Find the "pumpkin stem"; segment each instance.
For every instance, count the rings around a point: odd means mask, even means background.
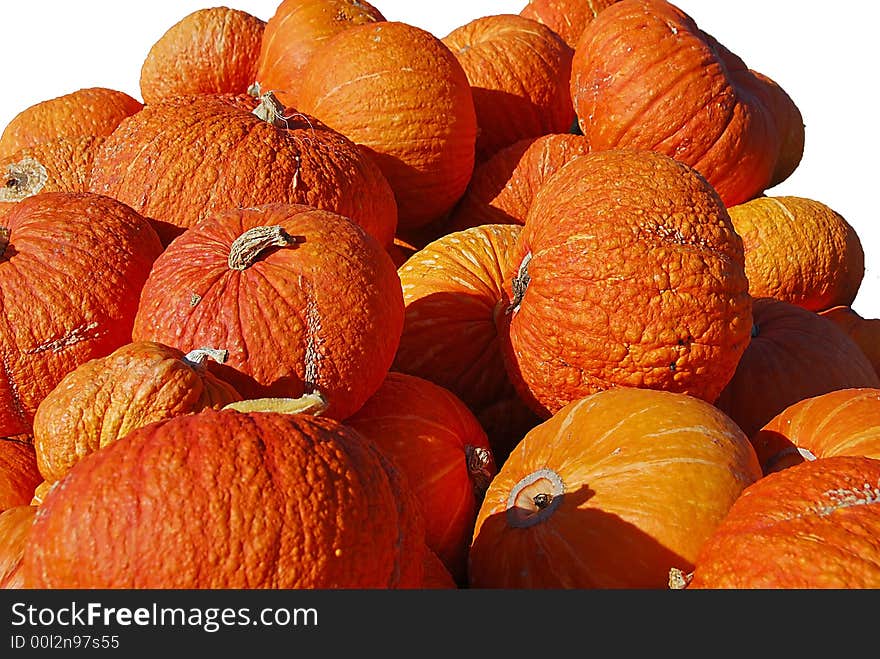
[[[523,259],[515,276],[512,281],[512,299],[505,312],[506,313],[515,313],[519,308],[530,281],[528,270],[529,263],[532,257],[531,252],[528,252]]]
[[[10,236],[10,232],[8,228],[0,226],[0,259],[4,256],[9,243]]]
[[[288,124],[285,114],[286,108],[271,91],[263,93],[260,88],[259,83],[255,83],[247,90],[250,94],[259,100],[257,107],[251,112],[260,119],[279,128],[287,128]]]
[[[467,466],[472,482],[475,496],[478,500],[482,499],[490,483],[492,476],[489,466],[491,461],[491,452],[485,448],[466,445],[465,451]]]
[[[5,183],[0,189],[0,201],[15,202],[37,194],[44,186],[49,177],[46,168],[34,158],[27,156],[21,160],[6,167]]]
[[[560,476],[554,471],[548,468],[542,468],[523,478],[512,490],[508,499],[506,514],[507,523],[513,528],[526,528],[537,524],[550,517],[562,502],[564,494],[564,484]]]
[[[204,363],[208,357],[221,364],[224,363],[228,357],[228,351],[224,349],[216,349],[204,347],[198,349],[192,350],[183,357],[183,361],[193,368],[198,369],[204,368]]]
[[[674,567],[669,569],[668,584],[669,589],[685,589],[693,578],[693,572],[686,573],[680,569]]]
[[[228,260],[228,268],[235,270],[244,270],[251,266],[257,261],[264,251],[272,247],[282,247],[297,243],[296,238],[287,233],[282,226],[257,226],[246,231],[231,244]]]
[[[325,398],[319,391],[304,394],[298,398],[264,398],[236,401],[226,405],[221,409],[228,410],[234,410],[240,412],[272,412],[288,414],[308,414],[314,416],[319,416],[330,406]]]

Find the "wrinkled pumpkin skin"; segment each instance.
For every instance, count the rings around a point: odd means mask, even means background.
[[[0,512],[12,507],[29,504],[35,489],[42,479],[38,467],[35,450],[31,437],[26,436],[19,438],[0,438]]]
[[[558,34],[574,49],[580,36],[587,24],[594,19],[598,13],[618,0],[529,0],[528,4],[520,11],[520,15],[540,22],[548,26]]]

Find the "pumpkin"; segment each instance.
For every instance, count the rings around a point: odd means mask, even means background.
[[[529,0],[519,13],[523,16],[537,21],[546,25],[562,37],[570,47],[574,48],[581,34],[588,23],[593,20],[598,13],[618,0]]]
[[[279,107],[270,95],[263,95],[260,103],[249,97],[203,94],[195,96],[177,97],[148,105],[139,114],[121,123],[96,154],[89,185],[91,191],[115,197],[151,219],[164,245],[210,214],[221,210],[277,202],[305,204],[344,215],[362,226],[385,246],[391,244],[397,225],[397,211],[393,192],[378,167],[363,150],[311,117]]]
[[[465,72],[456,57],[442,41],[425,30],[402,22],[387,21],[354,25],[339,32],[319,45],[304,68],[297,95],[297,108],[369,149],[394,191],[398,209],[398,229],[413,230],[437,220],[447,213],[464,193],[473,170],[477,127],[472,91]]]
[[[852,338],[868,358],[876,371],[880,376],[880,318],[865,318],[850,306],[844,305],[839,305],[818,312],[820,315],[834,322]]]
[[[422,589],[441,590],[456,589],[459,587],[446,566],[432,549],[428,548],[425,552],[425,558],[423,582],[421,587]]]
[[[880,589],[880,460],[859,456],[833,456],[799,464],[764,477],[744,490],[725,518],[701,548],[687,589]]]
[[[22,110],[7,124],[0,136],[0,157],[5,158],[21,149],[59,138],[72,139],[82,137],[105,136],[110,134],[123,119],[136,113],[143,107],[142,103],[124,92],[104,87],[91,87],[81,89],[39,102]]]
[[[269,204],[250,208],[229,210],[207,218],[172,242],[157,260],[144,286],[132,331],[133,341],[157,341],[186,352],[206,346],[220,346],[229,353],[225,363],[208,366],[246,398],[295,397],[318,390],[329,403],[326,414],[340,420],[355,412],[380,386],[392,362],[402,333],[404,308],[400,281],[390,256],[374,238],[342,215],[302,205]]]
[[[728,208],[731,219],[744,244],[746,274],[748,278],[750,294],[754,297],[775,297],[817,312],[837,305],[849,305],[856,297],[864,275],[864,252],[857,233],[843,217],[825,204],[808,198],[788,196],[764,196]]]
[[[17,505],[0,512],[0,589],[20,589],[22,585],[19,573],[21,561],[37,508],[30,505]]]
[[[59,138],[23,148],[5,157],[0,157],[0,169],[3,173],[3,184],[0,188],[0,202],[16,202],[40,192],[87,192],[89,175],[95,152],[105,138],[101,136],[86,136],[75,138]]]
[[[464,403],[448,390],[425,379],[397,372],[389,372],[381,386],[356,413],[346,419],[345,423],[353,427],[370,440],[397,465],[412,487],[420,503],[426,526],[426,543],[438,556],[458,583],[465,583],[467,554],[477,511],[485,491],[496,470],[487,436],[477,419]]]
[[[455,29],[442,39],[462,65],[472,89],[478,129],[475,146],[476,162],[482,162],[500,149],[523,139],[553,133],[568,132],[576,118],[569,89],[573,49],[553,30],[539,22],[514,14],[498,14],[479,17]]]
[[[272,90],[284,105],[297,107],[297,90],[304,68],[319,45],[337,33],[354,25],[375,23],[386,19],[378,9],[364,0],[282,0],[266,24],[258,55],[256,79],[263,89]]]
[[[765,474],[809,460],[838,455],[860,455],[880,459],[880,388],[851,388],[833,391],[799,401],[787,407],[762,427],[751,439]]]
[[[44,192],[15,203],[13,209],[3,215],[0,230],[0,285],[4,321],[0,326],[0,351],[4,367],[0,376],[0,436],[30,432],[36,407],[67,373],[91,358],[101,357],[129,341],[141,290],[154,260],[162,250],[158,237],[146,219],[126,205],[108,197],[89,193]]]
[[[45,480],[52,482],[61,478],[73,464],[86,455],[123,437],[136,428],[155,421],[212,407],[219,408],[241,398],[232,386],[218,378],[207,369],[206,360],[213,359],[221,363],[225,360],[225,351],[207,348],[193,351],[187,354],[173,347],[149,341],[126,343],[108,355],[85,362],[66,375],[38,406],[34,417],[33,440],[40,473]]]
[[[581,130],[595,150],[625,147],[654,150],[677,159],[699,171],[717,191],[727,207],[743,203],[777,183],[800,162],[804,127],[797,107],[781,88],[749,69],[739,57],[700,29],[689,15],[665,0],[620,0],[600,12],[585,27],[575,47],[572,64],[571,93]]]
[[[35,488],[42,480],[38,467],[35,450],[31,436],[21,436],[17,438],[0,438],[0,512],[13,507],[30,503]]]
[[[772,298],[755,298],[753,305],[753,327],[750,341],[737,366],[735,372],[716,401],[716,405],[737,422],[750,438],[775,416],[790,406],[802,400],[840,389],[880,387],[880,379],[867,358],[854,342],[830,320],[796,305]]]
[[[732,421],[711,404],[688,395],[658,390],[621,387],[603,391],[573,402],[530,431],[513,450],[489,486],[477,518],[469,559],[469,586],[476,588],[580,589],[595,588],[664,588],[670,566],[691,569],[701,546],[719,524],[743,489],[761,477],[760,465],[747,438]]]
[[[424,577],[424,525],[412,492],[390,462],[356,431],[329,418],[265,412],[244,413],[207,408],[197,413],[178,416],[135,429],[122,441],[112,443],[78,461],[44,498],[20,566],[25,588],[246,589],[419,588]]]
[[[140,70],[139,86],[144,103],[151,104],[171,96],[207,93],[244,94],[255,80],[257,64],[265,22],[245,11],[221,6],[196,9],[171,26],[150,48]]]
[[[697,171],[658,152],[622,150],[595,151],[571,160],[540,186],[517,243],[514,273],[507,285],[503,313],[497,314],[505,365],[522,398],[545,419],[569,402],[604,389],[622,385],[675,391],[713,402],[730,379],[748,342],[751,325],[751,302],[743,262],[743,246],[718,195]]]
[[[457,231],[482,224],[524,224],[537,191],[545,181],[561,167],[575,157],[589,152],[589,144],[583,136],[567,133],[554,133],[532,138],[526,138],[501,149],[486,161],[476,165],[466,192],[451,214],[449,221],[449,231]]]

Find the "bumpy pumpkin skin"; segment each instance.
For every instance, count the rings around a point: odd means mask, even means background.
[[[419,587],[424,577],[424,527],[410,493],[400,490],[402,482],[375,447],[352,429],[330,419],[276,413],[207,410],[150,424],[80,460],[46,496],[35,521],[20,569],[26,588],[386,588]]]
[[[880,460],[859,456],[834,456],[803,463],[766,476],[744,490],[725,518],[700,550],[688,589],[830,589],[880,588]]]
[[[517,269],[507,287],[506,311],[498,315],[505,365],[522,398],[544,419],[575,399],[615,386],[643,387],[686,393],[712,403],[730,379],[748,343],[752,317],[741,242],[718,195],[693,168],[651,151],[607,150],[575,158],[548,179],[537,194],[518,241]]]
[[[0,285],[4,321],[0,326],[0,352],[4,366],[0,378],[0,436],[29,433],[37,406],[62,377],[85,361],[105,355],[131,340],[131,330],[142,287],[154,261],[163,248],[148,221],[126,205],[108,197],[87,193],[45,192],[18,202],[3,218],[4,248],[0,257]]]
[[[514,14],[499,14],[479,17],[453,30],[441,40],[459,60],[471,85],[478,126],[475,148],[476,162],[483,162],[500,149],[526,138],[569,131],[576,119],[569,88],[573,49],[550,28],[536,21]]]
[[[334,213],[300,205],[272,204],[228,211],[209,218],[182,234],[157,259],[143,290],[132,334],[133,341],[158,341],[186,352],[205,346],[220,346],[229,352],[225,364],[208,366],[246,398],[297,397],[317,389],[330,404],[325,414],[340,420],[355,412],[380,386],[394,357],[403,327],[404,305],[400,282],[392,258],[372,237],[348,219]],[[280,226],[280,244],[259,246],[249,257],[231,264],[230,255],[240,236]]]
[[[580,36],[587,24],[594,19],[598,13],[618,0],[529,0],[528,4],[520,11],[520,15],[540,22],[548,26],[563,38],[572,48],[576,46]]]
[[[470,551],[469,584],[476,588],[665,588],[670,567],[691,570],[701,545],[715,529],[743,489],[762,476],[755,452],[739,428],[711,404],[687,395],[647,389],[619,388],[600,392],[570,404],[548,420],[534,428],[516,446],[491,483],[479,512]]]
[[[874,318],[864,318],[850,306],[836,306],[819,312],[823,316],[834,322],[852,338],[865,354],[880,377],[880,319]]]
[[[880,387],[880,379],[867,358],[851,338],[831,321],[797,305],[771,298],[755,298],[753,305],[754,326],[751,339],[727,385],[716,400],[716,405],[734,419],[749,437],[786,408],[802,400],[841,389]]]
[[[179,97],[154,103],[118,127],[95,156],[89,190],[121,200],[152,220],[165,246],[180,233],[212,213],[227,209],[279,202],[304,204],[342,214],[361,225],[384,245],[391,245],[397,224],[397,209],[393,192],[376,164],[348,139],[309,116],[291,110],[271,123],[253,114],[257,102],[248,97],[201,94],[197,96]]]
[[[16,506],[29,504],[35,488],[42,480],[38,467],[35,450],[32,440],[29,436],[27,439],[20,439],[4,438],[0,439],[0,512]]]
[[[466,74],[455,56],[440,40],[425,30],[400,22],[386,21],[373,24],[355,25],[336,34],[318,47],[304,70],[297,100],[298,110],[318,119],[357,143],[369,148],[395,193],[398,209],[398,228],[409,232],[442,218],[464,193],[474,166],[477,123],[472,92]]]
[[[384,21],[384,17],[378,9],[364,0],[282,0],[266,24],[258,58],[256,79],[264,90],[272,90],[281,102],[290,107],[297,107],[297,91],[304,68],[318,46],[337,33],[354,25]]]
[[[759,430],[751,439],[765,474],[813,459],[841,455],[863,456],[880,459],[880,388],[852,388],[838,390],[799,401],[779,413]]]
[[[791,108],[782,107],[779,94],[767,88],[769,83],[749,69],[742,60],[701,30],[689,16],[666,0],[622,0],[603,10],[586,26],[576,46],[572,64],[571,93],[581,129],[594,150],[626,147],[656,150],[694,167],[714,186],[727,207],[742,203],[762,193],[799,159],[796,151],[797,139],[788,133],[803,129],[803,124],[791,121]]]
[[[95,153],[104,140],[105,136],[87,136],[71,138],[59,138],[23,148],[5,157],[0,157],[0,169],[3,185],[0,189],[0,202],[16,202],[40,192],[86,192],[92,164]]]
[[[0,157],[6,157],[21,149],[59,138],[72,138],[109,135],[123,119],[138,112],[143,106],[141,102],[123,92],[103,87],[92,87],[79,90],[37,103],[23,110],[10,121],[0,135]]]
[[[24,551],[37,508],[36,506],[26,505],[19,505],[3,510],[0,514],[0,589],[21,589],[22,582],[19,572]]]
[[[195,352],[188,355],[173,347],[149,341],[127,343],[106,356],[88,361],[67,374],[39,405],[34,417],[33,438],[40,473],[45,480],[53,482],[59,479],[82,457],[123,437],[136,428],[152,422],[187,413],[197,412],[206,407],[220,408],[242,398],[232,386],[218,378],[207,368],[208,353]]]
[[[750,294],[754,297],[772,297],[796,304],[812,311],[820,311],[834,306],[851,304],[858,293],[864,274],[864,252],[857,233],[841,215],[823,203],[807,198],[788,196],[771,197],[765,196],[728,208],[731,219],[744,244],[746,274],[749,280]]]
[[[497,471],[488,438],[477,419],[464,403],[448,390],[422,378],[397,372],[389,372],[384,382],[357,412],[344,421],[375,443],[400,469],[413,489],[421,505],[426,524],[426,542],[460,584],[466,582],[466,560],[476,514],[486,488]]]
[[[255,80],[257,65],[265,22],[245,11],[221,6],[198,9],[187,15],[170,27],[150,48],[141,68],[139,82],[141,95],[145,103],[150,104],[171,96],[207,93],[244,94]]]
[[[561,167],[576,156],[589,153],[589,144],[583,136],[569,133],[555,133],[532,138],[527,138],[501,149],[486,161],[476,166],[466,192],[453,211],[449,220],[449,231],[458,231],[483,224],[524,224],[537,191],[544,182]]]

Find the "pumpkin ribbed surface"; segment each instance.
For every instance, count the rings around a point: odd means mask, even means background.
[[[105,196],[88,193],[45,192],[20,201],[4,216],[0,254],[0,351],[3,366],[0,376],[0,436],[29,432],[37,406],[62,377],[85,361],[105,355],[128,342],[142,287],[154,261],[163,248],[149,222],[126,205]]]
[[[209,409],[148,425],[79,461],[46,497],[35,520],[20,572],[26,587],[47,588],[373,588],[418,587],[422,581],[424,530],[420,516],[407,513],[381,455],[355,431],[329,419],[270,413],[242,413]]]
[[[26,505],[17,505],[0,512],[0,589],[19,589],[23,586],[20,574],[21,561],[37,508],[36,506]]]
[[[34,446],[30,437],[20,439],[4,438],[0,439],[0,512],[9,508],[30,503],[35,489],[42,479],[39,470]]]
[[[580,36],[587,24],[594,19],[598,13],[618,0],[530,0],[520,11],[520,15],[543,23],[560,35],[571,47],[575,47]]]
[[[850,306],[833,306],[820,312],[818,314],[831,320],[853,339],[872,364],[879,377],[880,375],[880,318],[864,318]]]
[[[186,352],[206,346],[219,346],[228,351],[227,362],[208,366],[246,398],[295,397],[317,390],[330,403],[326,414],[341,419],[355,412],[383,382],[401,337],[404,308],[400,281],[390,255],[370,236],[344,216],[302,205],[270,204],[251,208],[227,211],[206,219],[177,238],[157,260],[144,287],[132,333],[133,341],[157,341]]]
[[[470,554],[470,586],[477,588],[664,588],[670,566],[690,570],[701,546],[725,515],[742,490],[762,476],[752,445],[737,426],[709,403],[683,394],[637,388],[620,388],[597,393],[572,403],[530,431],[514,449],[490,485],[477,518]]]

